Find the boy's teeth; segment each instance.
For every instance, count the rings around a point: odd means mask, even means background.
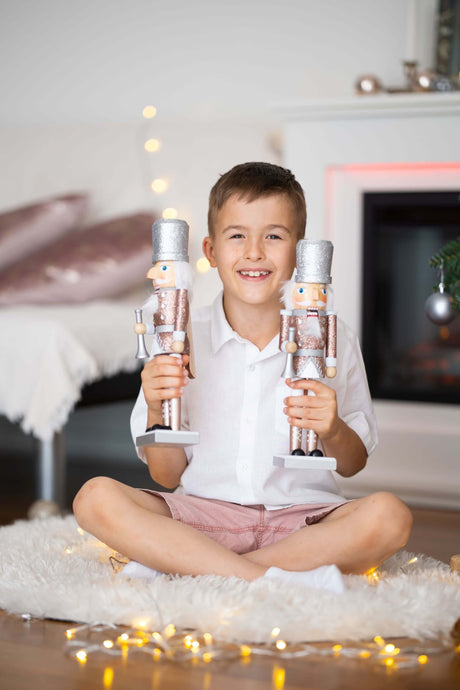
[[[242,275],[248,276],[251,277],[259,277],[264,275],[268,275],[269,272],[267,271],[240,271]]]

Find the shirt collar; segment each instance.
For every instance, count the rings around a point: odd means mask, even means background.
[[[227,342],[232,339],[242,340],[238,335],[231,327],[226,318],[223,307],[223,292],[221,291],[214,300],[212,307],[211,334],[212,351],[215,355],[219,349]]]
[[[230,340],[235,340],[240,343],[247,345],[248,341],[243,338],[235,331],[231,327],[226,318],[223,306],[223,292],[221,291],[217,296],[212,305],[211,330],[211,341],[213,354],[216,354],[221,347]],[[278,336],[275,336],[262,352],[259,353],[260,359],[264,359],[275,354],[279,353],[278,342]]]

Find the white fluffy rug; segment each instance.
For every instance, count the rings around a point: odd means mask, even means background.
[[[70,517],[18,522],[0,529],[0,607],[12,613],[80,622],[100,622],[133,625],[140,619],[147,620],[151,629],[159,629],[172,622],[177,628],[194,628],[228,641],[257,643],[269,640],[272,629],[279,626],[283,640],[291,642],[343,639],[353,640],[370,639],[376,635],[427,638],[449,632],[460,613],[460,576],[450,573],[448,566],[431,558],[400,552],[381,567],[375,584],[364,577],[346,576],[348,591],[343,595],[292,586],[285,588],[277,581],[260,579],[251,583],[235,578],[224,578],[219,576],[175,577],[162,576],[150,581],[124,579],[117,576],[113,566],[113,552],[92,537],[78,530],[74,518]]]

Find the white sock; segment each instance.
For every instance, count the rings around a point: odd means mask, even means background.
[[[336,565],[325,565],[312,570],[300,572],[298,571],[288,571],[275,567],[270,567],[266,572],[264,576],[270,579],[278,579],[286,583],[302,585],[308,587],[319,589],[324,589],[339,593],[345,592],[346,588],[344,580],[340,571]]]
[[[123,570],[120,571],[119,576],[127,578],[135,578],[152,579],[160,575],[165,574],[154,569],[149,568],[143,565],[138,562],[131,560],[124,566]]]

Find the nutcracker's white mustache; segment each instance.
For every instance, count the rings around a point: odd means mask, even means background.
[[[284,308],[292,310],[293,308],[293,304],[292,293],[295,282],[292,278],[291,280],[284,283],[281,288],[281,296],[280,301],[284,304]],[[334,307],[334,296],[332,286],[328,284],[327,296],[327,300],[326,309],[329,311],[333,311]],[[321,304],[325,304],[323,300]]]
[[[326,301],[321,300],[314,300],[308,301],[310,300],[306,300],[300,301],[299,299],[298,304],[299,304],[305,307],[312,306],[314,309],[316,305],[317,308],[326,307],[327,305]],[[315,304],[313,306],[309,303],[312,302]]]

